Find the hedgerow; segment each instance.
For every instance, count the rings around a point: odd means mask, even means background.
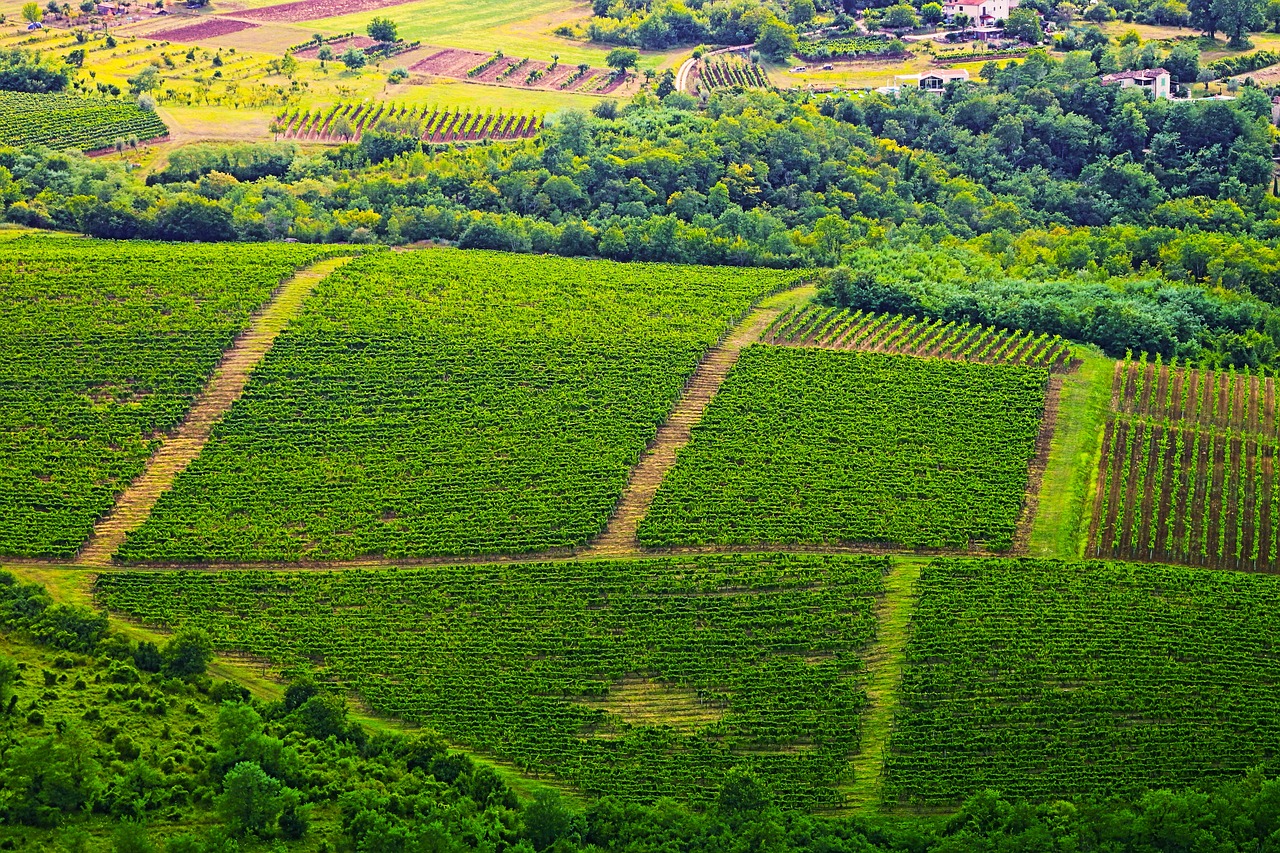
[[[803,348],[756,346],[746,351],[719,391],[641,523],[637,533],[643,545],[879,542],[907,546],[966,548],[978,543],[997,550],[1010,547],[1022,505],[1045,396],[1047,371],[1039,369]]]
[[[758,771],[782,803],[799,807],[839,804],[838,785],[849,777],[848,756],[857,750],[865,694],[854,674],[864,669],[858,654],[876,631],[873,604],[888,566],[887,558],[780,555],[732,555],[637,561],[443,566],[417,570],[280,573],[259,571],[103,573],[97,580],[97,596],[106,607],[147,623],[196,625],[207,630],[220,648],[264,656],[287,668],[315,668],[316,677],[356,692],[375,710],[432,726],[451,741],[502,757],[528,773],[551,774],[587,792],[636,802],[667,796],[698,802],[710,800],[733,768]]]
[[[84,240],[23,238],[6,243],[0,257],[0,459],[0,554],[67,557],[75,552],[129,481],[138,475],[162,436],[177,425],[229,345],[276,286],[299,266],[332,250],[300,246],[188,246]]]
[[[205,450],[160,500],[146,525],[130,535],[118,555],[130,561],[241,561],[537,551],[582,544],[603,528],[640,454],[705,352],[757,297],[795,279],[794,273],[577,261],[473,251],[434,250],[359,259],[328,279],[277,342]]]

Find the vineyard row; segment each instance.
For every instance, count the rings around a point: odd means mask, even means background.
[[[773,344],[890,353],[994,364],[1012,364],[1045,368],[1053,372],[1065,372],[1074,367],[1069,344],[1059,336],[996,329],[954,321],[924,320],[909,316],[854,311],[810,305],[781,314],[763,333],[762,341]]]
[[[539,115],[517,113],[464,111],[423,106],[414,107],[362,102],[337,104],[325,109],[288,110],[276,117],[282,136],[289,139],[312,140],[359,139],[363,133],[375,129],[387,129],[437,143],[488,140],[512,140],[532,137],[541,129],[542,119]]]

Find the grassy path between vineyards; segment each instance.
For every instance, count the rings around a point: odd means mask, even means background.
[[[867,811],[876,809],[881,804],[881,773],[894,718],[898,710],[899,690],[906,662],[906,647],[910,622],[916,596],[916,585],[927,558],[903,557],[893,558],[891,572],[885,577],[885,592],[877,607],[877,635],[863,657],[868,670],[865,687],[870,705],[863,717],[860,753],[852,758],[853,781],[842,790],[848,797],[846,811]]]
[[[111,511],[100,521],[74,561],[78,565],[108,565],[129,532],[144,523],[161,494],[171,488],[175,479],[202,451],[213,430],[243,393],[253,369],[261,362],[282,330],[299,311],[304,301],[320,281],[349,261],[350,257],[324,259],[300,270],[280,285],[267,303],[255,314],[246,330],[226,352],[207,385],[175,432],[164,439],[142,473],[120,495]]]

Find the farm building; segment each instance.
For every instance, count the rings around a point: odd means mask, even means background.
[[[940,69],[918,74],[896,75],[892,85],[883,87],[878,91],[887,92],[895,92],[905,88],[917,88],[924,91],[939,92],[945,89],[948,84],[955,82],[966,82],[970,79],[968,71],[964,69]]]
[[[1168,99],[1172,98],[1171,76],[1169,72],[1161,68],[1121,72],[1105,75],[1100,78],[1100,82],[1106,85],[1118,85],[1122,88],[1137,87],[1145,89],[1154,97]]]
[[[950,21],[960,14],[966,15],[970,21],[981,27],[991,27],[998,21],[1002,21],[1008,18],[1010,11],[1018,6],[1018,0],[977,0],[973,2],[966,0],[950,0],[943,4],[943,10],[946,20]]]

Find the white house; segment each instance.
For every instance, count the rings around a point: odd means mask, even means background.
[[[885,87],[881,91],[896,91],[902,88],[918,88],[925,91],[940,92],[945,89],[948,84],[954,82],[966,82],[970,79],[968,71],[964,69],[940,69],[917,74],[895,76],[893,86]]]
[[[1171,73],[1162,68],[1120,72],[1105,75],[1100,78],[1100,82],[1105,85],[1118,85],[1122,88],[1137,87],[1143,89],[1156,98],[1172,99]]]
[[[980,27],[990,27],[997,21],[1003,21],[1007,19],[1010,11],[1018,6],[1018,0],[948,0],[943,4],[944,16],[949,22],[960,14],[966,15],[971,23]]]

